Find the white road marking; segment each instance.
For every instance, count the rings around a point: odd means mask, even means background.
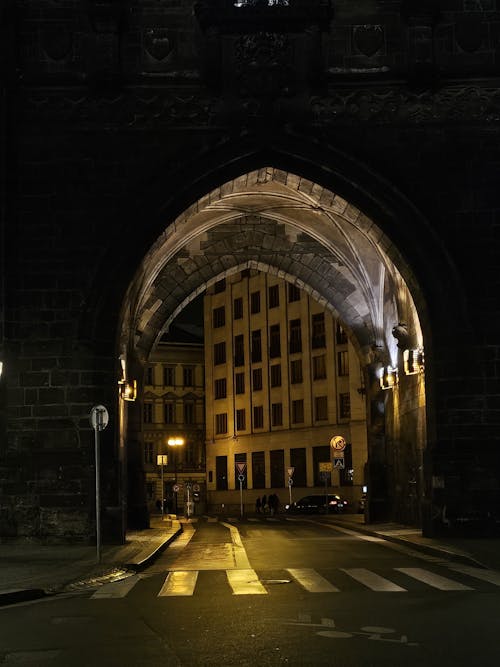
[[[440,590],[472,590],[471,588],[460,583],[420,568],[394,568],[397,570],[415,579]]]
[[[312,593],[339,592],[339,589],[334,586],[328,581],[312,569],[306,568],[292,569],[288,568],[287,571],[303,588]]]
[[[198,571],[174,571],[169,573],[157,597],[170,596],[189,596],[193,595],[198,576]]]
[[[471,566],[463,565],[449,565],[448,567],[454,571],[470,576],[477,579],[491,583],[497,586],[500,586],[500,572],[493,570],[487,570]]]
[[[233,570],[227,570],[226,575],[234,595],[253,594],[267,594],[267,591],[258,579],[257,575],[253,569],[237,569]]]
[[[230,530],[231,538],[233,546],[233,553],[236,564],[236,568],[241,569],[248,569],[251,567],[244,547],[238,529],[230,524],[222,522],[222,526],[223,525]]]
[[[380,592],[406,592],[406,589],[403,588],[369,570],[362,568],[345,569],[341,568],[342,570],[352,578],[366,586],[372,590]]]
[[[91,598],[95,599],[99,599],[124,598],[140,579],[139,575],[134,575],[129,578],[107,584],[104,585],[94,592]]]

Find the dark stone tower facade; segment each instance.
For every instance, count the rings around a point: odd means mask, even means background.
[[[245,262],[263,263],[301,282],[340,311],[363,356],[372,415],[368,478],[372,487],[372,517],[419,521],[428,533],[471,524],[490,531],[500,515],[500,319],[499,304],[500,10],[497,0],[199,0],[5,0],[0,9],[0,174],[1,220],[0,537],[90,539],[94,529],[93,431],[88,420],[91,406],[103,403],[110,410],[110,424],[102,434],[103,519],[107,537],[122,536],[125,525],[145,525],[140,472],[140,402],[124,407],[117,393],[121,353],[127,353],[128,372],[141,383],[141,369],[154,342],[173,313],[211,281]],[[329,210],[350,220],[397,268],[415,304],[425,344],[425,425],[418,437],[425,439],[421,460],[410,466],[411,418],[400,428],[392,416],[381,426],[376,406],[384,402],[386,415],[413,411],[370,391],[370,368],[386,353],[374,342],[372,351],[354,312],[335,300],[335,287],[318,248],[302,236],[284,252],[279,217],[261,235],[258,219],[251,240],[236,247],[236,235],[211,232],[200,221],[197,246],[175,247],[177,272],[162,273],[168,255],[155,254],[155,244],[181,234],[183,222],[219,207],[218,224],[226,224],[219,202],[239,191],[251,196],[272,187],[276,196],[293,181],[291,174],[300,177],[293,187],[311,211]],[[379,302],[399,303],[395,279],[391,291],[381,291]],[[418,510],[406,503],[419,475]],[[297,218],[293,224],[307,226],[315,240],[315,224]],[[333,192],[347,204],[337,213]],[[212,261],[199,259],[209,242]]]

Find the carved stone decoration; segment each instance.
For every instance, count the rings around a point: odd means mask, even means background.
[[[290,64],[293,60],[292,47],[288,34],[260,32],[251,34],[243,35],[236,40],[235,47],[236,74],[239,80],[240,92],[246,96],[272,96],[289,95],[293,86],[293,74]]]
[[[61,61],[68,57],[72,49],[73,43],[73,36],[69,29],[65,26],[60,25],[46,28],[42,31],[40,38],[41,40],[41,46],[46,55],[51,59],[57,61]]]
[[[162,62],[169,58],[172,54],[175,48],[174,37],[166,28],[150,28],[145,31],[143,35],[143,43],[146,53],[157,62]]]
[[[93,30],[98,34],[109,33],[118,33],[124,29],[129,9],[129,0],[87,0],[88,14],[89,20]]]
[[[378,25],[361,25],[353,27],[353,37],[356,48],[365,56],[370,57],[376,54],[383,47],[384,39],[384,31],[382,26]]]
[[[483,25],[482,14],[474,13],[463,14],[457,21],[455,28],[455,35],[457,43],[462,50],[468,53],[473,53],[481,47],[483,40]]]

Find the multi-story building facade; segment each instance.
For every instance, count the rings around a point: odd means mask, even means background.
[[[205,455],[204,356],[202,335],[198,337],[189,334],[178,327],[174,327],[167,339],[160,342],[152,354],[145,368],[143,403],[143,462],[146,479],[147,500],[150,511],[160,509],[162,496],[165,501],[165,509],[173,512],[184,511],[189,489],[189,498],[196,500],[193,507],[195,513],[204,509],[205,489]],[[167,455],[168,461],[163,467],[163,491],[161,484],[162,466],[158,464],[158,455]],[[172,447],[167,443],[173,439],[183,439],[183,445]]]
[[[364,390],[360,367],[355,350],[333,314],[295,285],[273,275],[247,269],[213,285],[207,292],[204,302],[205,372],[206,386],[206,448],[208,504],[215,508],[234,506],[243,503],[253,507],[256,497],[275,492],[282,503],[288,502],[291,488],[295,499],[308,493],[323,492],[327,487],[354,502],[361,496],[367,452],[367,437]],[[341,435],[347,443],[344,453],[344,467],[325,472],[320,463],[332,463],[331,438]],[[289,485],[289,472],[293,481]]]

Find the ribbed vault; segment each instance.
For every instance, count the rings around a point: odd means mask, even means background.
[[[148,252],[130,288],[123,317],[122,344],[123,351],[132,349],[139,358],[145,359],[175,316],[208,285],[233,272],[249,267],[268,272],[295,283],[334,312],[348,330],[366,364],[373,360],[375,355],[390,362],[395,354],[395,341],[390,332],[399,320],[407,321],[420,339],[421,335],[411,296],[397,266],[403,264],[398,252],[373,221],[340,196],[316,184],[290,173],[265,167],[225,183],[194,203],[174,221],[165,220],[165,230]]]

